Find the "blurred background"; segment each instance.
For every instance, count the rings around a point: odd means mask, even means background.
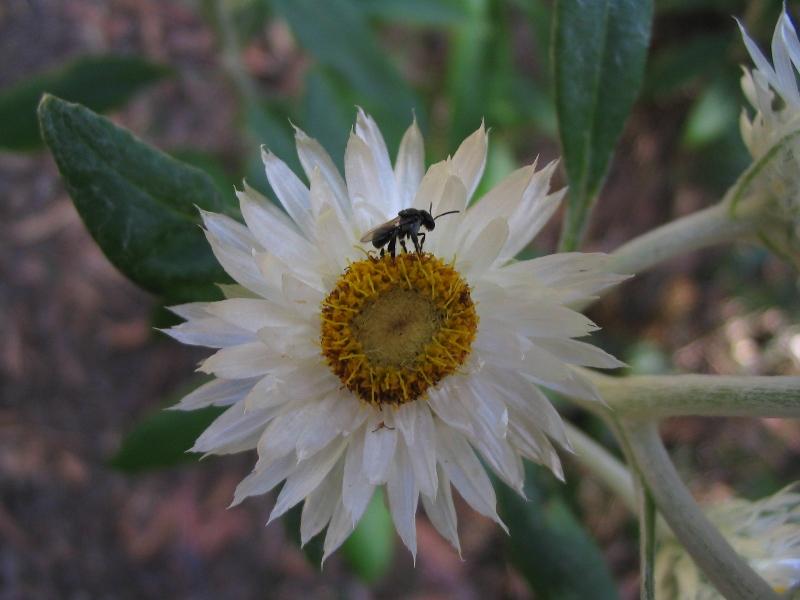
[[[339,163],[357,104],[376,116],[392,153],[414,113],[425,133],[429,163],[443,159],[484,119],[492,134],[484,189],[537,155],[547,162],[559,155],[550,80],[551,3],[543,0],[240,0],[159,2],[154,0],[5,0],[0,6],[0,351],[0,598],[486,598],[560,598],[535,586],[536,570],[526,568],[546,546],[523,558],[501,530],[458,502],[463,562],[420,515],[417,565],[384,527],[329,559],[321,572],[316,559],[308,560],[281,522],[263,527],[273,500],[263,496],[226,511],[236,484],[252,466],[254,454],[162,467],[157,458],[129,460],[119,453],[127,434],[178,396],[206,351],[179,345],[153,330],[166,318],[158,300],[137,288],[111,266],[81,223],[50,156],[40,143],[33,110],[44,89],[102,112],[149,143],[208,172],[228,197],[243,177],[268,192],[257,148],[263,143],[295,166],[290,119],[324,144]],[[749,162],[738,132],[740,64],[748,61],[732,16],[740,16],[755,39],[766,48],[782,4],[777,0],[664,0],[657,3],[644,87],[626,126],[582,249],[608,252],[639,233],[715,202]],[[797,272],[759,247],[742,245],[699,252],[674,260],[623,285],[590,310],[602,330],[597,342],[642,373],[800,374],[800,328]],[[793,420],[681,419],[665,422],[662,431],[681,473],[698,497],[709,502],[736,494],[755,499],[800,478],[800,425]],[[595,540],[622,599],[638,597],[636,522],[620,502],[565,455],[567,486],[542,478],[540,498],[521,510],[546,509],[553,497],[566,504]],[[613,449],[613,438],[599,424],[564,404],[564,413]],[[554,219],[531,252],[553,252],[560,226]],[[197,432],[187,430],[175,443],[181,452]],[[364,556],[383,556],[379,568],[364,567]]]

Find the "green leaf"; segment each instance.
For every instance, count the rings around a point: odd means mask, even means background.
[[[110,121],[79,105],[46,95],[40,104],[39,111],[42,134],[53,155],[75,205],[90,233],[112,263],[129,278],[147,290],[173,301],[211,299],[219,296],[213,283],[230,281],[215,258],[201,230],[197,207],[223,213],[229,209],[210,177],[201,171],[178,161],[147,145]]]
[[[506,542],[510,561],[525,578],[537,598],[559,600],[585,599],[610,600],[618,598],[616,586],[599,548],[577,519],[564,499],[558,493],[545,493],[546,485],[537,485],[537,480],[551,477],[549,473],[538,474],[541,470],[528,464],[525,488],[526,501],[505,485],[496,485],[500,515],[511,530]]]
[[[394,554],[395,537],[393,524],[389,512],[386,507],[381,490],[376,490],[362,518],[353,532],[342,546],[342,552],[346,560],[354,572],[364,581],[370,583],[377,581],[385,574],[391,565]]]
[[[399,22],[413,25],[432,26],[449,26],[458,24],[466,18],[465,2],[461,0],[359,0],[360,7],[368,16],[395,23]]]
[[[185,462],[195,461],[199,458],[198,454],[187,453],[197,438],[227,407],[212,407],[190,411],[160,410],[150,414],[141,420],[125,437],[119,449],[109,462],[110,466],[126,472],[138,472],[153,469],[168,467]],[[173,404],[198,384],[176,395],[166,406]]]
[[[364,106],[378,122],[390,148],[396,147],[403,133],[410,123],[413,111],[421,123],[425,121],[423,107],[388,56],[379,46],[359,5],[353,0],[326,0],[323,10],[317,0],[270,0],[275,12],[286,20],[303,48],[313,55],[318,63],[328,67],[343,77],[361,98]]]
[[[448,53],[447,78],[446,84],[450,107],[451,120],[449,136],[449,149],[455,149],[461,141],[478,128],[481,121],[485,116],[491,90],[486,80],[490,70],[493,47],[491,22],[489,12],[489,0],[466,0],[465,5],[469,11],[466,21],[451,32]]]
[[[561,249],[568,251],[577,249],[592,206],[606,173],[616,143],[641,84],[649,39],[653,10],[653,0],[599,0],[592,2],[577,0],[556,0],[553,31],[554,87],[560,136],[569,186],[569,197],[562,234]]]
[[[727,67],[729,63],[726,51],[732,39],[732,31],[721,33],[716,32],[681,40],[658,50],[648,67],[644,85],[646,93],[658,98],[668,96],[690,85],[701,77]]]
[[[37,106],[43,93],[50,93],[68,100],[84,104],[93,110],[100,112],[121,106],[139,90],[172,72],[166,67],[154,64],[137,57],[109,56],[86,56],[78,59],[58,69],[35,75],[22,81],[0,94],[0,148],[17,151],[37,149],[42,145],[36,113]]]

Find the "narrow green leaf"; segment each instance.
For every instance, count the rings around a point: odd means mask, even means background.
[[[187,411],[160,410],[146,416],[127,434],[118,450],[108,463],[111,467],[127,472],[136,472],[167,467],[199,459],[199,454],[187,453],[199,435],[224,411],[226,407],[208,407],[199,410]],[[199,384],[183,390],[168,402],[166,407],[172,404]]]
[[[449,147],[454,150],[459,143],[476,129],[485,116],[491,89],[485,79],[490,71],[492,48],[492,34],[489,10],[490,0],[467,0],[464,4],[468,11],[466,21],[451,31],[448,55],[447,84],[447,96],[450,101],[451,122],[449,136]]]
[[[425,121],[423,107],[388,56],[379,46],[359,5],[353,0],[327,0],[323,7],[315,0],[270,0],[275,12],[286,20],[302,46],[322,65],[329,67],[342,76],[362,99],[363,106],[376,118],[390,147],[396,147],[403,133],[410,123],[413,111],[421,122]]]
[[[414,25],[431,26],[449,26],[458,24],[466,18],[465,2],[461,0],[359,0],[358,5],[368,16],[395,23],[400,22]]]
[[[18,151],[35,149],[41,147],[42,142],[39,132],[36,110],[42,94],[51,93],[67,100],[81,103],[98,112],[109,110],[121,106],[136,92],[171,72],[167,67],[151,63],[139,57],[109,56],[87,56],[79,58],[60,68],[35,75],[22,81],[0,94],[0,148]]]
[[[562,234],[561,249],[567,251],[577,249],[592,206],[606,173],[617,140],[641,85],[650,33],[653,10],[653,0],[599,0],[592,2],[577,0],[556,0],[552,43],[555,98],[560,136],[569,186],[569,197]]]
[[[511,530],[506,542],[510,561],[526,579],[536,597],[545,600],[582,600],[589,598],[596,600],[611,600],[619,598],[617,589],[599,548],[577,519],[564,499],[558,493],[545,493],[545,485],[538,485],[539,469],[528,464],[525,488],[527,501],[503,484],[496,485],[500,515]]]
[[[342,552],[346,560],[354,572],[364,581],[370,583],[377,581],[385,574],[391,565],[394,554],[395,537],[394,528],[389,512],[386,507],[382,492],[378,489],[374,494],[362,518],[351,535],[342,546]]]
[[[178,161],[147,145],[110,121],[79,105],[46,95],[40,104],[39,111],[42,134],[53,155],[76,207],[91,234],[112,263],[129,278],[147,290],[173,301],[208,299],[219,295],[213,283],[230,281],[217,262],[199,226],[198,207],[222,213],[229,209],[210,177],[201,171]]]

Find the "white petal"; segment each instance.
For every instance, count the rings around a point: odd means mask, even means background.
[[[800,93],[798,93],[796,76],[792,67],[789,50],[785,41],[784,32],[788,28],[784,26],[784,21],[790,22],[787,14],[784,9],[776,25],[772,41],[772,56],[776,75],[779,87],[777,89],[780,93],[782,97],[788,104],[796,106],[800,103]]]
[[[416,538],[416,523],[415,519],[419,493],[412,467],[408,458],[405,443],[401,440],[398,444],[396,459],[392,466],[386,486],[389,506],[393,522],[403,542],[410,551],[415,562],[417,549]]]
[[[313,400],[305,403],[294,403],[284,408],[282,413],[276,416],[265,430],[258,443],[258,449],[259,461],[264,457],[269,460],[276,456],[282,456],[288,453],[294,453],[297,439],[306,423],[306,416],[313,411]]]
[[[250,332],[215,317],[208,317],[192,320],[170,328],[160,330],[164,333],[184,344],[218,348],[254,342],[256,337]]]
[[[321,452],[306,460],[299,463],[296,469],[288,478],[279,495],[274,508],[270,515],[268,523],[279,517],[306,497],[315,489],[329,473],[344,450],[346,443],[341,441],[336,441],[331,443],[327,452]]]
[[[536,338],[534,343],[560,359],[571,364],[598,368],[613,369],[624,367],[627,365],[599,348],[591,344],[577,340],[560,338]]]
[[[737,21],[740,28],[746,48],[757,68],[768,80],[771,85],[776,89],[780,89],[778,83],[777,76],[769,63],[753,40],[749,36],[745,30],[741,22]]]
[[[375,486],[368,482],[363,468],[364,452],[364,431],[360,431],[351,436],[345,458],[344,474],[342,485],[342,501],[345,508],[350,515],[354,526],[363,513],[373,494]]]
[[[469,277],[477,278],[496,261],[508,238],[509,230],[508,224],[505,218],[499,217],[489,221],[471,243],[465,247],[462,247],[458,257],[457,267]]]
[[[435,439],[435,426],[429,408],[424,401],[403,404],[395,413],[395,422],[405,441],[414,475],[421,493],[431,497],[435,499],[437,487],[437,459]]]
[[[397,434],[391,422],[387,422],[391,413],[381,412],[372,416],[366,424],[363,464],[365,475],[370,483],[377,485],[385,482],[394,458],[397,441]]]
[[[267,373],[270,368],[269,362],[270,354],[269,349],[260,342],[254,342],[221,349],[202,363],[199,369],[206,373],[212,373],[218,377],[225,379],[239,379],[255,377]]]
[[[309,181],[311,181],[314,171],[318,170],[326,182],[340,208],[346,215],[350,213],[350,204],[344,180],[331,158],[318,141],[308,136],[299,128],[295,127],[295,138],[299,159]]]
[[[380,182],[380,188],[375,190],[385,196],[390,213],[395,215],[403,208],[400,204],[396,183],[387,148],[381,133],[375,121],[359,107],[356,122],[355,133],[367,144]]]
[[[453,385],[440,384],[439,388],[433,388],[428,390],[428,396],[430,408],[442,422],[468,435],[473,435],[474,431],[471,420],[464,408]]]
[[[418,188],[425,173],[424,158],[424,143],[422,135],[417,125],[416,118],[406,132],[401,140],[394,171],[399,197],[399,204],[402,208],[411,207]]]
[[[472,449],[463,436],[445,425],[437,426],[437,433],[439,460],[444,471],[466,502],[476,511],[496,521],[504,530],[508,531],[496,512],[496,500],[494,491],[490,481],[483,467]]]
[[[787,47],[790,58],[796,70],[800,71],[800,40],[790,17],[786,11],[786,6],[785,4],[779,23],[784,43]]]
[[[308,422],[296,442],[296,452],[299,459],[303,460],[319,451],[342,432],[352,419],[353,412],[350,408],[355,402],[342,401],[338,394],[328,393],[322,401],[315,401],[316,406],[312,413],[308,415]],[[329,390],[318,390],[324,393]],[[332,376],[330,380],[336,380]]]
[[[421,499],[426,513],[430,521],[439,533],[450,542],[461,557],[461,549],[457,531],[457,517],[453,501],[450,481],[440,467],[438,471],[438,488],[435,499],[422,495]]]
[[[309,190],[289,167],[275,155],[262,147],[262,158],[269,183],[285,210],[309,240],[313,229],[313,221],[310,209]]]
[[[255,238],[251,232],[242,224],[225,215],[209,212],[199,209],[206,230],[213,235],[216,240],[220,243],[238,250],[247,255],[250,255],[253,248],[258,246]]]
[[[226,410],[199,436],[191,450],[193,452],[217,453],[218,449],[222,446],[237,442],[245,438],[250,438],[254,433],[259,433],[265,428],[266,424],[275,415],[274,411],[267,410],[245,413],[243,403],[237,403]]]
[[[236,379],[232,380],[216,379],[202,385],[181,399],[179,403],[169,408],[176,410],[193,410],[209,406],[225,406],[233,404],[244,398],[253,388],[259,380],[256,378],[251,379]]]
[[[265,326],[283,326],[292,325],[298,322],[296,316],[281,305],[261,299],[238,298],[229,299],[209,304],[208,312],[239,328],[254,333]]]
[[[239,504],[248,497],[267,493],[290,475],[295,468],[297,463],[296,458],[292,455],[287,455],[276,460],[266,467],[253,472],[239,483],[234,493],[234,498],[230,506],[232,507]]]
[[[242,214],[249,228],[253,233],[260,244],[266,251],[276,256],[287,264],[297,267],[304,267],[313,261],[316,253],[310,242],[294,229],[283,223],[289,219],[278,218],[279,210],[265,201],[261,201],[244,192],[238,192]],[[310,238],[311,230],[304,234]],[[311,223],[307,223],[307,227],[312,227]]]
[[[525,369],[522,374],[543,386],[565,394],[571,396],[588,400],[601,400],[597,392],[590,383],[581,379],[573,369],[544,350],[535,346],[530,349],[525,358]]]
[[[432,199],[433,205],[434,217],[453,211],[459,211],[455,214],[449,214],[436,221],[436,229],[426,241],[426,249],[437,255],[450,259],[455,256],[458,246],[458,238],[456,234],[462,226],[467,197],[466,190],[458,177],[450,175],[442,187],[440,197]]]
[[[301,540],[302,547],[315,536],[329,523],[338,504],[340,505],[343,462],[341,458],[332,471],[314,491],[305,500],[302,511],[300,532]]]
[[[225,270],[235,281],[256,294],[269,298],[273,292],[267,284],[253,258],[252,251],[256,244],[245,250],[224,242],[208,229],[206,236],[215,256]]]
[[[207,302],[193,302],[167,307],[167,309],[183,319],[187,320],[207,318],[209,314],[206,309],[211,304]]]
[[[423,176],[416,191],[412,205],[414,208],[428,210],[434,202],[440,199],[446,183],[450,177],[458,177],[451,170],[449,161],[441,161],[432,165]]]
[[[488,144],[488,136],[482,121],[480,128],[462,142],[452,159],[452,170],[462,181],[467,191],[467,197],[471,198],[482,176],[485,167]]]
[[[339,500],[327,530],[323,548],[324,552],[322,560],[323,565],[328,557],[341,546],[353,530],[354,526],[350,515]]]
[[[365,141],[355,134],[351,134],[346,147],[345,156],[345,174],[349,195],[355,212],[359,204],[367,204],[377,208],[381,217],[381,221],[390,219],[397,214],[393,204],[388,197],[384,195],[383,184],[369,147]],[[368,224],[367,227],[372,227],[378,225],[380,221]]]

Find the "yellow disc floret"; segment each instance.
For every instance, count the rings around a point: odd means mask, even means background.
[[[322,304],[321,319],[321,347],[328,364],[346,387],[364,401],[374,405],[399,404],[417,399],[446,376],[456,371],[468,357],[477,330],[478,318],[467,284],[453,267],[430,254],[403,253],[396,256],[372,257],[350,264]]]

